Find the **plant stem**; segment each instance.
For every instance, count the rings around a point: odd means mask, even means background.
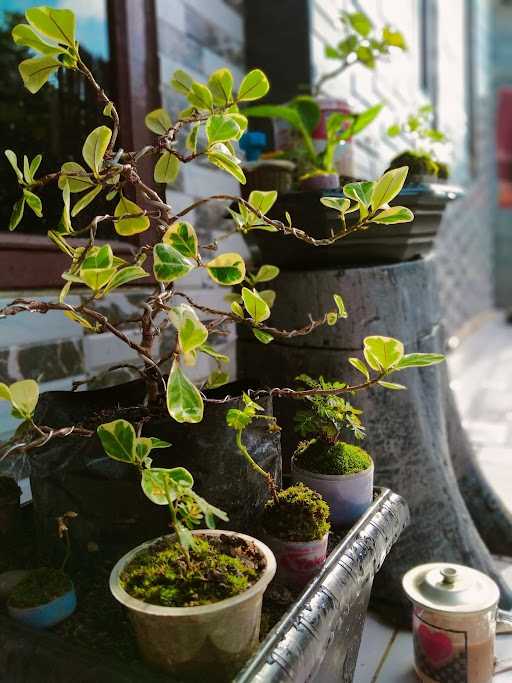
[[[277,501],[277,490],[274,479],[271,474],[267,472],[256,463],[245,446],[242,441],[242,430],[236,430],[235,443],[243,456],[252,469],[265,478],[271,494],[274,500]]]
[[[68,531],[64,531],[65,553],[60,569],[64,571],[66,565],[69,559],[71,550],[70,543],[69,535]]]
[[[168,504],[170,512],[171,518],[171,525],[176,535],[178,544],[180,545],[184,554],[186,561],[188,567],[191,567],[190,555],[188,549],[181,543],[180,539],[179,530],[179,526],[175,508],[171,499],[167,480],[164,477],[164,486],[165,494]]]

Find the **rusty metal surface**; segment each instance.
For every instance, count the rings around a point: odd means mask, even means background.
[[[376,489],[379,495],[362,519],[339,544],[330,556],[322,572],[305,590],[301,597],[268,635],[256,654],[237,677],[234,683],[265,683],[314,681],[318,683],[342,682],[347,683],[352,680],[373,578],[393,545],[409,522],[408,506],[403,499],[388,489]]]

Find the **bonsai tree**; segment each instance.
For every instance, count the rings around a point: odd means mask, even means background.
[[[49,184],[57,184],[62,194],[62,219],[47,235],[69,260],[63,275],[64,284],[57,301],[19,298],[0,310],[0,319],[28,312],[41,315],[58,310],[93,335],[108,331],[137,354],[146,390],[144,403],[133,406],[130,423],[118,422],[116,406],[112,406],[110,420],[104,414],[97,431],[110,457],[138,466],[148,487],[163,477],[170,487],[174,477],[152,469],[150,453],[169,444],[142,434],[152,416],[168,413],[170,419],[183,424],[201,422],[207,397],[189,378],[186,370],[202,354],[213,357],[219,365],[228,359],[217,352],[211,342],[229,324],[246,324],[261,343],[308,333],[322,324],[333,325],[346,315],[341,297],[335,293],[333,310],[295,330],[280,330],[265,323],[271,313],[267,302],[254,288],[254,280],[241,291],[242,304],[234,300],[229,310],[206,308],[177,287],[178,282],[197,269],[203,269],[215,284],[229,288],[247,279],[246,264],[240,254],[229,252],[212,256],[218,244],[200,244],[194,226],[183,218],[196,207],[211,201],[238,202],[238,212],[233,212],[234,229],[243,233],[254,229],[273,231],[315,246],[333,243],[356,230],[365,230],[371,222],[392,223],[413,219],[411,214],[387,205],[401,190],[407,169],[394,169],[375,182],[346,185],[344,198],[331,199],[340,214],[340,230],[328,239],[316,240],[299,228],[266,216],[277,196],[272,192],[252,194],[249,201],[225,194],[204,197],[178,212],[141,178],[139,167],[141,160],[153,159],[155,183],[170,183],[175,179],[181,166],[200,157],[244,183],[245,179],[234,147],[248,124],[238,105],[262,98],[269,90],[267,78],[258,68],[249,72],[235,89],[232,74],[226,69],[215,70],[206,84],[195,81],[181,69],[172,74],[171,86],[189,102],[174,123],[162,107],[146,115],[146,125],[155,135],[154,144],[135,151],[118,148],[119,116],[116,107],[82,59],[75,36],[75,17],[71,11],[37,6],[26,11],[27,22],[12,29],[15,42],[37,51],[38,55],[22,61],[18,68],[26,88],[36,94],[59,69],[72,69],[82,76],[96,94],[107,123],[92,130],[83,143],[82,162],[68,160],[60,168],[41,174],[42,154],[30,160],[24,155],[21,167],[13,150],[6,151],[20,189],[20,196],[13,209],[9,227],[13,231],[23,219],[26,210],[38,217],[45,211],[38,192]],[[29,378],[9,385],[0,384],[0,399],[10,402],[13,416],[22,421],[17,433],[0,450],[0,458],[4,463],[56,439],[64,439],[70,435],[92,438],[97,429],[74,424],[55,429],[33,419],[40,394],[37,382]],[[136,316],[114,322],[100,307],[112,292],[140,280],[147,282],[149,291]],[[113,226],[118,239],[145,234],[146,240],[125,260],[116,255],[108,240],[100,240],[104,226]],[[163,329],[170,325],[176,331],[175,342],[168,348],[158,349],[156,343]],[[85,228],[74,229],[73,218],[87,207],[93,216]],[[93,205],[100,196],[113,204],[110,212],[94,215]],[[301,399],[305,391],[275,388],[269,394]],[[69,302],[68,296],[79,288],[88,294],[78,304]],[[440,355],[418,356],[418,366],[440,361]],[[343,216],[357,210],[360,218],[348,229]],[[139,328],[139,338],[127,335],[123,328],[128,322]],[[387,370],[379,365],[376,378],[364,383],[364,387],[383,379]],[[191,540],[182,524],[174,527],[179,537]],[[228,378],[216,374],[209,382],[220,384]],[[332,393],[350,392],[358,388],[347,386]],[[171,366],[167,376],[161,367],[167,360]],[[76,240],[85,237],[85,246]]]
[[[432,105],[427,104],[420,107],[416,113],[410,114],[404,122],[394,124],[388,128],[387,133],[390,138],[404,136],[409,142],[411,147],[393,158],[388,168],[408,167],[411,175],[422,176],[420,175],[434,176],[441,179],[448,179],[450,170],[447,164],[439,160],[438,155],[439,146],[447,143],[446,134],[432,126],[433,112]]]
[[[352,406],[348,400],[338,395],[315,395],[305,397],[306,407],[298,410],[295,415],[296,432],[305,440],[300,443],[295,455],[295,462],[301,469],[322,474],[344,475],[351,474],[367,469],[373,464],[370,456],[361,448],[343,440],[344,432],[348,432],[356,439],[364,439],[364,430],[360,417],[362,411]],[[325,381],[322,377],[316,380],[303,373],[296,380],[306,387],[325,389],[336,388],[341,383]]]

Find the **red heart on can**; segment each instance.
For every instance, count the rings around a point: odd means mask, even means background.
[[[453,645],[450,637],[438,631],[431,630],[423,624],[417,629],[417,635],[421,647],[425,655],[434,666],[438,667],[447,663],[453,655]]]

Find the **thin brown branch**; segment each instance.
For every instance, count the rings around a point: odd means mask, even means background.
[[[273,227],[285,235],[290,235],[313,246],[329,246],[353,233],[367,228],[373,216],[371,214],[350,228],[342,230],[329,238],[317,239],[308,234],[305,230],[288,225],[276,219],[271,219],[247,201],[237,196],[224,194],[219,194],[202,198],[194,202],[171,217],[170,221],[173,222],[186,215],[191,211],[208,202],[213,201],[235,201],[241,203],[249,210],[256,215],[263,221],[263,225],[267,225]]]
[[[300,328],[289,330],[284,330],[256,322],[249,318],[241,318],[233,313],[212,308],[197,303],[189,296],[182,292],[175,292],[175,295],[183,298],[192,306],[198,310],[219,317],[217,324],[221,324],[227,321],[238,324],[243,324],[255,329],[266,332],[276,337],[287,338],[292,338],[300,336],[304,336],[321,326],[327,323],[327,313],[320,319],[316,320],[312,320],[306,325]],[[168,307],[163,307],[167,310]]]
[[[112,135],[107,149],[107,153],[112,153],[118,136],[120,124],[119,115],[114,103],[107,95],[101,86],[98,84],[89,68],[84,63],[79,57],[77,64],[78,68],[95,90],[100,100],[106,105],[111,105],[111,116],[113,123]]]

